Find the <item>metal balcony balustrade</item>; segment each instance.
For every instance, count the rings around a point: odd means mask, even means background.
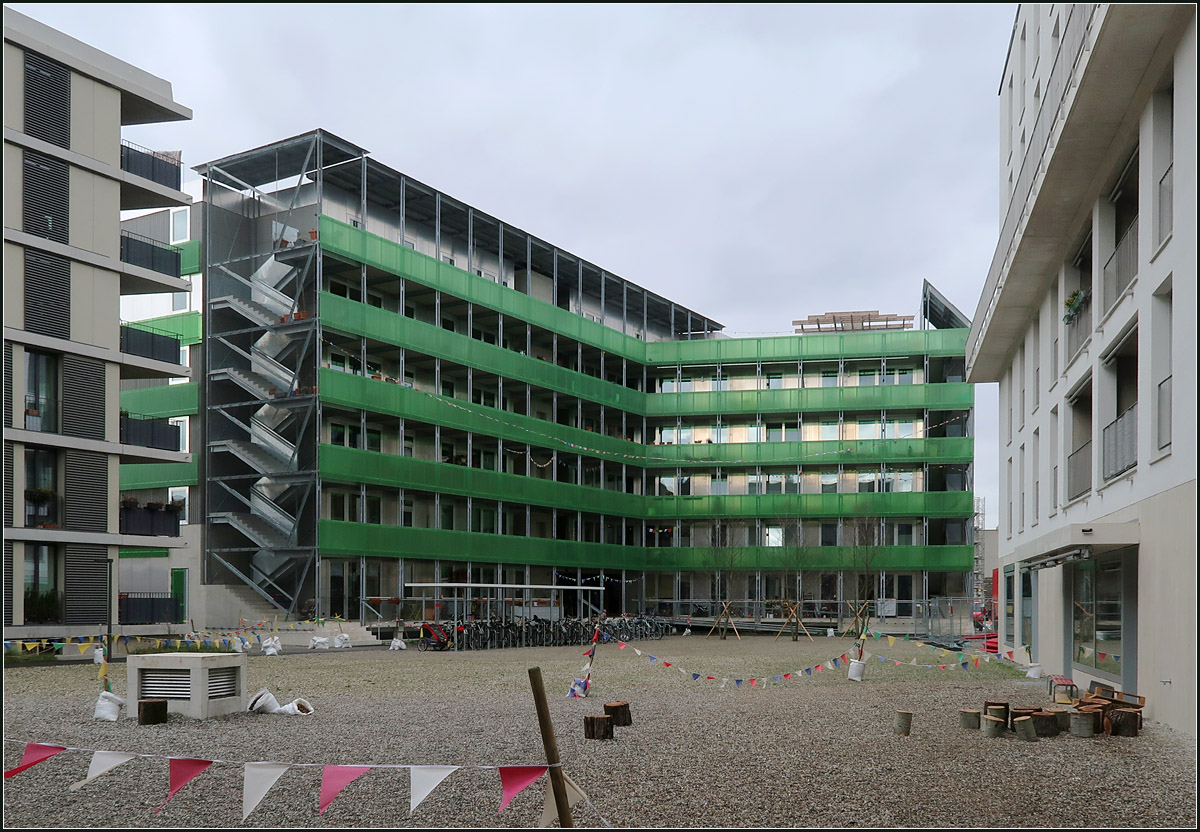
[[[1108,425],[1104,428],[1102,436],[1103,472],[1105,480],[1111,479],[1137,465],[1137,404],[1135,403]]]
[[[1158,226],[1157,243],[1162,244],[1173,231],[1173,164],[1166,169],[1158,184]]]
[[[136,501],[127,502],[123,500],[119,510],[119,533],[129,535],[160,536],[179,537],[180,512],[170,508],[165,504],[159,505],[148,503],[144,506],[136,505]]]
[[[57,528],[62,522],[63,514],[62,497],[49,489],[27,489],[25,493],[25,528]]]
[[[119,594],[118,605],[118,620],[125,625],[176,623],[180,622],[180,600],[172,596],[170,592],[124,592]]]
[[[130,355],[135,355],[174,364],[180,363],[181,338],[175,334],[140,324],[122,323],[120,327],[120,351]]]
[[[1091,335],[1093,324],[1091,302],[1091,293],[1089,289],[1085,294],[1074,310],[1074,314],[1066,324],[1067,348],[1067,359],[1068,363],[1079,351]]]
[[[1105,312],[1110,311],[1138,273],[1138,235],[1139,223],[1136,217],[1117,245],[1105,266],[1104,275]]]
[[[124,444],[173,451],[180,451],[180,428],[165,418],[151,418],[122,411],[120,415],[120,443]]]
[[[1068,500],[1073,500],[1090,490],[1092,483],[1092,474],[1091,441],[1089,441],[1067,457],[1067,494]]]
[[[146,268],[171,277],[181,277],[181,254],[179,249],[122,229],[120,245],[120,260],[125,263]]]
[[[145,148],[122,139],[121,144],[121,170],[146,179],[175,190],[181,189],[181,161],[173,156]]]
[[[47,396],[41,396],[34,394],[26,394],[25,399],[24,428],[28,430],[51,433],[58,433],[59,411],[59,403],[57,399]]]

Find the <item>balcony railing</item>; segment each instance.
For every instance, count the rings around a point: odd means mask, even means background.
[[[1113,478],[1135,466],[1137,462],[1137,404],[1135,403],[1104,429],[1102,434],[1103,470],[1105,480]]]
[[[54,591],[39,591],[30,587],[24,591],[24,623],[29,624],[33,623],[42,624],[62,623],[63,618],[63,597],[61,593]]]
[[[1167,376],[1158,386],[1157,448],[1162,449],[1171,444],[1172,438],[1172,376]]]
[[[27,430],[52,433],[58,433],[58,414],[59,406],[57,400],[47,397],[26,394],[25,401],[24,428]]]
[[[1088,290],[1076,307],[1073,314],[1066,323],[1067,351],[1067,359],[1068,363],[1078,352],[1091,335],[1092,326],[1091,294]]]
[[[159,418],[147,418],[123,412],[120,416],[120,442],[124,444],[174,451],[180,451],[180,428],[167,419]]]
[[[1092,482],[1092,472],[1091,441],[1089,441],[1067,457],[1067,490],[1068,500],[1073,500],[1090,490]]]
[[[147,624],[179,623],[180,607],[179,599],[174,597],[168,592],[130,592],[120,593],[118,601],[119,622],[126,625]]]
[[[1106,312],[1112,308],[1138,273],[1138,221],[1136,217],[1119,242],[1104,268],[1104,303]]]
[[[172,277],[181,277],[181,252],[176,248],[128,231],[121,230],[120,261],[145,268]]]
[[[1158,228],[1157,243],[1161,244],[1173,231],[1173,163],[1167,169],[1158,184]]]
[[[58,528],[63,516],[62,507],[62,498],[48,489],[27,489],[25,493],[25,528]]]
[[[180,363],[180,352],[181,340],[177,335],[138,324],[122,324],[120,328],[120,351],[127,354],[140,356],[175,364]]]
[[[155,182],[178,191],[181,186],[181,161],[173,156],[144,148],[124,140],[121,140],[121,170]]]
[[[179,537],[180,513],[167,507],[135,506],[122,504],[119,513],[119,533],[130,535],[147,535]]]
[[[1052,468],[1052,499],[1051,503],[1052,513],[1057,510],[1058,506],[1059,467],[1057,465]]]

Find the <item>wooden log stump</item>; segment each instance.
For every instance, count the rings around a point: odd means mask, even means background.
[[[984,702],[982,713],[986,715],[992,714],[992,708],[1000,708],[1003,712],[1002,714],[998,713],[993,715],[1002,717],[1005,723],[1006,728],[1009,726],[1011,717],[1009,703],[1005,701],[993,701],[989,700]]]
[[[979,710],[969,709],[960,709],[960,727],[968,729],[973,729],[978,730],[981,726],[981,715]]]
[[[612,717],[607,715],[599,715],[595,716],[585,716],[585,738],[603,740],[612,739],[614,735]]]
[[[138,699],[138,725],[150,725],[167,723],[168,714],[167,699],[152,698],[154,699]]]
[[[1059,707],[1051,707],[1046,709],[1048,713],[1053,713],[1057,719],[1059,730],[1061,732],[1069,730],[1071,713],[1068,709]]]
[[[985,715],[997,718],[1002,721],[1006,730],[1009,728],[1010,720],[1010,713],[1006,705],[989,705],[985,711]]]
[[[1058,719],[1056,715],[1048,711],[1037,711],[1030,715],[1034,729],[1038,737],[1054,737],[1058,735],[1059,731]]]
[[[1138,709],[1114,708],[1106,713],[1105,717],[1104,728],[1106,734],[1111,736],[1128,737],[1134,737],[1138,735],[1140,715]]]
[[[1015,707],[1010,710],[1010,729],[1016,731],[1015,720],[1020,717],[1029,716],[1041,710],[1039,707]]]
[[[899,736],[909,736],[911,727],[912,712],[896,711],[894,723],[894,733]]]
[[[628,702],[612,702],[604,704],[604,710],[606,714],[612,717],[613,725],[619,727],[630,726],[632,722],[629,704]]]
[[[1093,721],[1093,735],[1103,733],[1104,727],[1103,728],[1104,709],[1097,707],[1082,707],[1078,712],[1089,715]]]
[[[1071,737],[1086,738],[1090,738],[1095,735],[1094,724],[1094,714],[1083,711],[1077,711],[1069,715],[1069,733]]]
[[[997,738],[1002,736],[1007,733],[1007,723],[999,717],[988,715],[983,718],[984,735],[989,738]]]
[[[1031,716],[1019,716],[1014,719],[1013,723],[1015,731],[1019,739],[1030,742],[1034,742],[1038,739],[1037,734],[1034,728]]]

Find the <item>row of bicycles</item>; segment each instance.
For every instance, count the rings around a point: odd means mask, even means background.
[[[419,640],[416,644],[418,651],[455,649],[462,650],[502,649],[516,647],[572,646],[590,643],[595,635],[597,619],[564,618],[552,621],[535,617],[527,619],[507,620],[498,619],[473,619],[437,623],[429,622],[421,624]],[[620,616],[599,621],[601,638],[625,641],[660,639],[671,631],[673,626],[669,621],[652,616]]]

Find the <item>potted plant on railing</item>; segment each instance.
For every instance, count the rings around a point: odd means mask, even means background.
[[[138,498],[130,496],[125,496],[120,499],[120,504],[122,509],[130,510],[138,508],[140,504]]]
[[[161,511],[164,507],[164,503],[161,501],[147,501],[144,507],[152,511]]]
[[[32,488],[25,490],[25,498],[27,502],[33,505],[44,505],[50,503],[56,495],[55,490],[48,488]]]
[[[1064,323],[1069,324],[1073,322],[1087,296],[1082,290],[1076,289],[1067,296],[1064,301],[1064,305],[1065,313],[1063,319]]]
[[[164,505],[164,510],[178,514],[178,513],[182,512],[185,506],[185,501],[181,500],[172,500]]]

